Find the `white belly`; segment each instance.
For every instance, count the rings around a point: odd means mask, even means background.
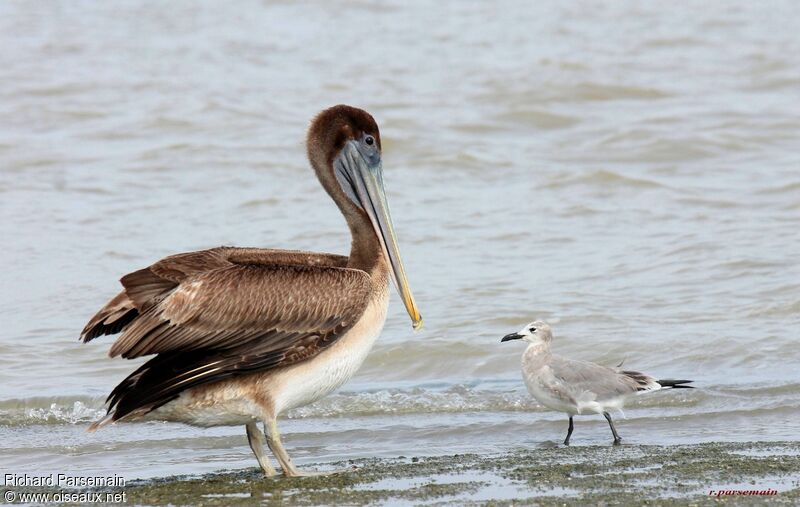
[[[382,297],[372,302],[357,323],[344,335],[328,348],[310,360],[289,367],[223,381],[183,392],[179,397],[147,415],[144,419],[176,421],[203,427],[246,424],[251,421],[275,417],[290,409],[314,402],[339,387],[352,377],[361,366],[383,328],[388,307],[389,295],[388,286]]]
[[[268,390],[273,402],[276,416],[288,410],[314,402],[335,390],[351,378],[363,363],[384,326],[388,306],[389,294],[387,289],[383,297],[370,304],[361,319],[342,337],[329,348],[311,360],[277,371],[275,375],[270,376]]]

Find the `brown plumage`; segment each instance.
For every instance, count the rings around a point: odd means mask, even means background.
[[[353,239],[350,256],[296,251],[225,247],[173,255],[121,278],[123,291],[106,304],[86,325],[80,337],[86,342],[106,334],[121,333],[108,354],[128,359],[157,354],[118,385],[108,397],[108,415],[90,429],[125,418],[143,416],[201,386],[204,397],[223,381],[237,380],[236,387],[257,406],[274,407],[276,402],[263,393],[255,393],[270,371],[285,372],[295,365],[322,360],[323,353],[364,319],[375,319],[364,314],[371,304],[385,307],[387,281],[393,275],[415,325],[420,319],[407,286],[387,211],[381,215],[382,179],[380,172],[380,138],[377,126],[368,112],[346,106],[336,106],[317,115],[308,134],[308,156],[322,185],[337,204],[347,221]],[[251,417],[274,421],[277,414],[270,408]],[[297,472],[276,453],[286,473]],[[270,472],[255,447],[253,448],[266,474]],[[340,163],[341,180],[334,173],[333,164]],[[381,188],[370,186],[374,172]],[[248,425],[248,437],[255,440]]]
[[[161,406],[188,388],[249,372],[290,365],[313,356],[331,344],[356,322],[366,307],[371,291],[369,276],[363,271],[346,268],[346,257],[299,252],[221,247],[208,250],[170,256],[146,268],[127,275],[120,280],[125,289],[95,316],[83,331],[84,341],[116,330],[121,319],[124,331],[111,348],[109,355],[131,359],[146,355],[170,353],[156,358],[145,364],[112,392],[109,402],[116,421],[135,411],[140,414]]]

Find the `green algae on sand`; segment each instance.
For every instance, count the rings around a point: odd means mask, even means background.
[[[214,473],[198,477],[182,476],[130,482],[125,488],[128,505],[203,505],[214,506],[257,505],[489,505],[582,505],[586,503],[612,505],[697,505],[714,501],[730,505],[748,505],[753,503],[794,504],[800,502],[800,442],[754,442],[750,443],[711,443],[671,446],[639,445],[607,446],[535,447],[489,456],[470,454],[419,458],[363,459],[331,465],[335,467],[356,466],[357,471],[322,477],[264,479],[257,469]],[[770,496],[713,496],[708,493],[713,490],[766,490],[771,488],[778,493]]]

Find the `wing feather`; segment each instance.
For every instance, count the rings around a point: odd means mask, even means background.
[[[214,249],[171,256],[122,278],[124,291],[108,303],[87,325],[82,335],[85,342],[103,334],[122,331],[108,354],[131,358],[157,354],[115,388],[109,396],[109,415],[104,422],[150,411],[175,398],[185,389],[238,375],[285,366],[309,359],[328,347],[356,323],[367,307],[372,289],[370,277],[363,271],[346,268],[347,257],[314,253],[221,247]]]
[[[124,291],[123,291],[109,301],[87,324],[82,331],[81,337],[85,343],[97,337],[107,334],[115,334],[119,332],[138,316],[138,312],[132,302]]]
[[[557,356],[553,356],[552,365],[554,375],[561,383],[564,388],[569,390],[574,398],[581,399],[590,396],[598,402],[606,401],[623,396],[634,394],[639,391],[641,386],[637,380],[627,374],[631,372],[621,372],[615,369],[589,362],[567,359]]]

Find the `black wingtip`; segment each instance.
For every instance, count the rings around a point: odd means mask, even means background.
[[[695,382],[692,380],[680,380],[667,379],[663,380],[656,380],[663,388],[673,388],[677,389],[682,388],[694,388],[694,386],[684,385]]]

